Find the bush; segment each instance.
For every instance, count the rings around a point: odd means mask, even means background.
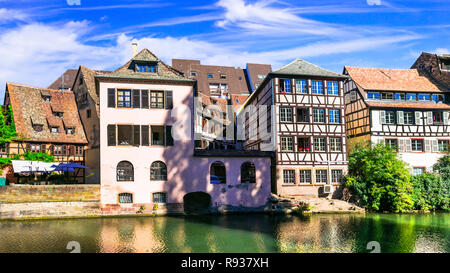
[[[415,209],[424,210],[450,210],[450,181],[442,179],[439,174],[431,173],[425,173],[420,175],[414,176],[411,179],[414,188],[413,190],[412,197],[414,204]]]
[[[410,180],[410,175],[405,163],[397,157],[396,151],[385,145],[360,145],[355,146],[353,150],[349,155],[349,172],[346,178],[346,185],[352,194],[358,198],[360,205],[365,206],[368,210],[373,211],[404,212],[413,209],[413,202],[410,195],[412,192],[412,184]]]
[[[439,158],[438,162],[433,166],[433,169],[439,173],[444,181],[449,181],[450,179],[450,154],[447,154],[440,158]]]

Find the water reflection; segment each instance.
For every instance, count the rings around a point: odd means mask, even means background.
[[[376,241],[380,243],[382,252],[450,252],[450,214],[413,215],[370,214],[366,215],[317,215],[308,217],[286,216],[251,215],[180,217],[153,217],[58,220],[14,222],[0,222],[0,252],[70,252],[65,248],[69,241],[80,241],[82,252],[138,252],[142,253],[165,252],[294,252],[369,252],[366,248],[369,241]]]

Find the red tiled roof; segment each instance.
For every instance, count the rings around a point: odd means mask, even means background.
[[[354,82],[366,90],[395,91],[426,92],[446,92],[434,84],[424,75],[415,69],[394,69],[372,68],[362,68],[345,66],[345,69]]]
[[[79,116],[74,94],[73,91],[48,89],[13,83],[6,83],[6,91],[9,96],[13,112],[14,120],[17,134],[27,140],[46,142],[67,143],[78,143],[83,144],[87,143],[86,137]],[[51,133],[49,126],[56,126],[60,127],[60,133]],[[54,116],[52,109],[60,111],[64,114],[62,118]],[[33,129],[33,124],[43,125],[43,130],[38,132]],[[69,127],[75,128],[75,134],[66,134],[65,129]],[[44,102],[42,98],[43,94],[51,96],[51,102]]]

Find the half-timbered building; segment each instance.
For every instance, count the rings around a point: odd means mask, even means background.
[[[296,60],[278,70],[271,72],[257,89],[247,100],[239,112],[238,125],[243,124],[241,139],[244,139],[244,150],[274,150],[276,155],[276,168],[272,175],[272,191],[280,195],[305,195],[318,196],[333,192],[341,185],[343,176],[347,169],[346,145],[344,116],[343,83],[345,76],[324,69],[300,59]]]
[[[402,159],[409,164],[410,171],[414,174],[419,174],[425,171],[431,171],[438,158],[448,150],[450,138],[449,114],[450,108],[449,99],[449,90],[443,86],[434,82],[427,74],[415,69],[390,69],[346,67],[343,72],[350,77],[344,84],[346,107],[346,114],[347,134],[349,138],[349,148],[360,142],[366,142],[379,143],[392,146],[398,151]]]

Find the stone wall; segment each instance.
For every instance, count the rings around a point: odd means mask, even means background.
[[[40,202],[18,203],[0,203],[0,219],[16,219],[39,218],[71,217],[81,217],[98,216],[102,215],[99,202],[97,201],[83,201],[81,202]]]
[[[12,185],[10,186],[6,186],[0,187],[0,203],[20,203],[43,202],[63,202],[98,201],[100,200],[100,185]]]

